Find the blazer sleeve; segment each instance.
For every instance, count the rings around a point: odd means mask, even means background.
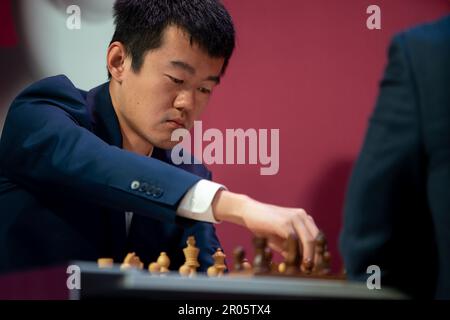
[[[379,96],[373,113],[371,117],[363,146],[352,173],[347,192],[344,209],[344,222],[340,240],[340,248],[348,277],[354,280],[366,281],[368,277],[367,268],[372,264],[380,267],[382,285],[390,285],[404,288],[418,283],[412,272],[418,269],[410,267],[420,262],[419,254],[427,251],[428,233],[420,234],[419,230],[427,230],[429,222],[426,217],[427,207],[423,196],[426,194],[425,169],[417,92],[414,77],[410,64],[404,34],[394,37],[389,50],[389,60],[380,87]]]
[[[20,185],[35,192],[47,192],[72,199],[82,199],[112,209],[136,212],[166,222],[177,222],[176,206],[188,189],[202,178],[156,159],[141,156],[106,143],[89,130],[90,125],[84,100],[80,93],[63,81],[48,78],[37,83],[24,90],[12,103],[6,119],[0,145],[0,169],[3,174]]]

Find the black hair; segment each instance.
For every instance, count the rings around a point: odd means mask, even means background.
[[[145,53],[162,45],[163,31],[170,25],[176,25],[189,34],[191,43],[195,43],[207,52],[211,57],[224,58],[224,65],[220,74],[224,73],[235,46],[235,32],[232,20],[228,12],[219,0],[116,0],[114,7],[115,32],[110,43],[117,41],[122,43],[132,60],[132,69],[137,73],[142,66]],[[107,72],[110,79],[112,74]]]

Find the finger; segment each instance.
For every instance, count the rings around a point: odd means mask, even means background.
[[[300,209],[300,216],[305,222],[305,224],[308,229],[310,233],[313,236],[314,240],[317,236],[319,232],[319,230],[314,221],[313,217],[308,214],[304,209],[292,208],[294,210],[299,211]]]
[[[273,222],[272,225],[276,227],[273,234],[272,233],[271,237],[275,237],[282,240],[282,241],[286,241],[289,237],[290,236],[295,236],[297,233],[292,223],[292,221],[286,219],[283,223],[279,223]]]
[[[271,236],[273,237],[269,237],[268,242],[269,247],[277,252],[282,254],[284,250],[284,241],[282,238],[275,236]]]
[[[274,244],[269,242],[268,244],[269,248],[270,248],[276,252],[277,252],[285,259],[287,259],[288,255],[288,252],[282,249],[282,247],[280,247]]]
[[[313,238],[314,239],[316,239],[319,233],[319,230],[317,226],[314,221],[313,217],[307,214],[305,220],[304,218],[305,224]]]
[[[296,215],[293,220],[295,230],[301,241],[300,245],[303,249],[303,263],[307,263],[307,264],[312,262],[314,257],[314,239],[306,226],[304,219],[298,215]]]

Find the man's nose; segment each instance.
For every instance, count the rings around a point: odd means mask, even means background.
[[[174,105],[174,107],[181,111],[183,110],[187,112],[192,111],[195,107],[195,93],[192,91],[186,91],[188,90],[181,92],[180,93],[175,100]]]

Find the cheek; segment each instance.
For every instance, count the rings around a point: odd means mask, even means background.
[[[167,96],[163,94],[159,94],[154,90],[139,90],[139,91],[135,89],[133,93],[129,97],[127,105],[128,110],[129,114],[133,115],[135,121],[142,123],[144,122],[151,123],[160,122],[162,117],[164,117],[164,114],[170,106],[170,100]]]
[[[194,118],[197,119],[199,118],[206,108],[208,104],[209,100],[209,97],[203,95],[197,98],[197,104],[193,114]]]

